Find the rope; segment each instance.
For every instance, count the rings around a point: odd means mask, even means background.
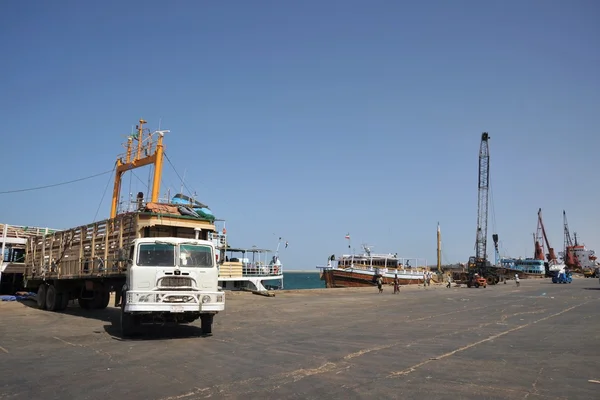
[[[182,183],[185,188],[187,189],[190,196],[193,196],[193,193],[185,183],[171,162],[165,151],[164,155],[168,162],[171,166],[175,172],[177,176]]]
[[[107,190],[112,179],[112,175],[109,179],[105,188],[102,196],[98,207],[94,217],[93,221],[96,221],[97,216],[99,212],[101,206]],[[114,172],[116,168],[116,163],[115,163],[112,171],[110,172]]]
[[[77,182],[94,178],[103,175],[113,172],[114,168],[113,170],[105,171],[100,173],[85,177],[76,179],[69,181],[53,184],[35,187],[23,189],[17,189],[4,191],[0,191],[0,194],[6,194],[22,192],[31,191],[49,188],[58,186],[65,185]]]

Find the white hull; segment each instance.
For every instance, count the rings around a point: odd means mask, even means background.
[[[416,281],[423,280],[423,271],[399,270],[389,270],[386,272],[380,269],[378,274],[385,278],[394,279],[397,273],[398,279],[405,280],[414,280]],[[356,268],[331,268],[338,271],[351,272],[355,274],[360,274],[371,277],[375,275],[375,270],[367,270]]]
[[[229,277],[219,277],[219,286],[224,290],[240,290],[265,291],[270,290],[265,285],[265,281],[279,281],[275,285],[282,289],[283,289],[283,274],[279,275],[261,276]]]

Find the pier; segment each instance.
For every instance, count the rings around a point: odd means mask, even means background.
[[[114,396],[132,399],[180,400],[212,398],[319,399],[375,399],[398,398],[447,399],[594,399],[600,389],[600,349],[598,345],[600,289],[597,279],[575,279],[572,284],[553,284],[545,280],[522,280],[518,289],[513,282],[477,289],[463,287],[447,289],[442,285],[402,287],[397,295],[387,285],[382,295],[374,288],[326,289],[279,291],[275,297],[257,296],[247,292],[227,293],[227,310],[215,317],[212,337],[201,337],[199,323],[164,329],[149,328],[139,339],[123,340],[118,336],[119,310],[111,306],[103,311],[83,313],[78,307],[71,307],[62,313],[40,312],[32,303],[0,302],[0,398],[21,399],[103,399]]]

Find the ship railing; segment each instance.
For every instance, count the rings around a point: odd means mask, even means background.
[[[242,268],[242,273],[244,277],[253,276],[251,277],[258,276],[277,276],[283,273],[283,265],[249,265]]]
[[[424,267],[404,268],[396,268],[374,267],[354,264],[354,266],[345,266],[341,268],[352,270],[359,270],[373,272],[377,270],[381,273],[390,274],[415,275],[422,276],[423,272],[425,269]]]

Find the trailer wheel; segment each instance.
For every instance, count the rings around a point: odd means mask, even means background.
[[[49,285],[46,290],[46,309],[50,311],[56,311],[60,308],[61,300],[61,296],[58,294],[54,285]]]
[[[92,301],[92,308],[97,309],[106,309],[110,301],[110,293],[108,289],[101,289],[103,290],[96,291],[94,295],[95,295],[94,299]]]
[[[202,333],[205,336],[212,336],[212,326],[214,314],[202,314],[200,317],[201,321],[201,325]]]
[[[63,292],[59,292],[60,301],[59,308],[58,307],[57,311],[64,311],[68,306],[68,305],[70,298],[70,293],[67,291],[61,291]]]
[[[45,283],[43,283],[38,287],[37,296],[37,304],[39,309],[46,309],[46,292],[47,287]]]
[[[87,309],[85,310],[91,309],[92,304],[90,299],[82,298],[81,295],[78,299],[79,306],[83,309]]]

